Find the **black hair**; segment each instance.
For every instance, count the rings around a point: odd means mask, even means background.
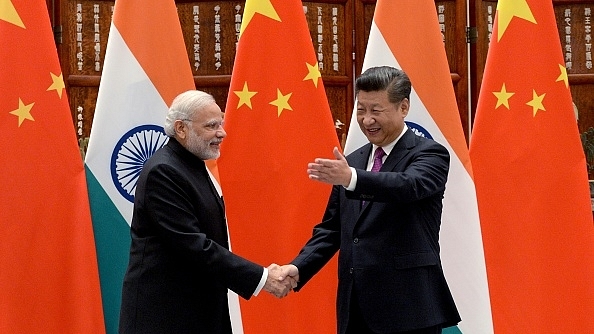
[[[410,80],[406,73],[400,69],[388,66],[382,66],[378,67],[371,67],[364,72],[356,79],[355,86],[355,96],[357,96],[360,91],[370,92],[375,91],[387,91],[388,95],[388,100],[392,103],[399,103],[405,98],[410,100],[411,84]]]

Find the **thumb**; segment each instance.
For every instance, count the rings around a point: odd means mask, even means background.
[[[346,160],[344,156],[340,151],[338,148],[339,147],[334,147],[333,151],[334,155],[337,160]]]

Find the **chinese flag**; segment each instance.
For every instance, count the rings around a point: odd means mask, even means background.
[[[557,29],[552,2],[540,0],[499,0],[478,105],[470,149],[477,191],[495,333],[594,333],[594,233],[585,158],[581,146]]]
[[[333,158],[332,149],[339,146],[319,67],[300,0],[246,0],[242,25],[226,109],[225,126],[228,135],[223,142],[218,165],[229,225],[231,245],[234,252],[266,266],[274,262],[282,265],[293,259],[311,235],[313,225],[320,223],[332,186],[307,179],[307,164],[318,157]],[[279,333],[332,333],[336,331],[335,302],[337,279],[336,261],[334,259],[299,292],[279,300],[263,291],[258,296],[241,303],[243,326],[246,334]]]
[[[0,333],[104,333],[104,327],[97,265],[84,170],[75,135],[63,78],[58,60],[45,0],[5,0],[0,2],[0,117],[0,153]]]

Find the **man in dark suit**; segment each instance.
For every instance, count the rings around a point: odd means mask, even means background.
[[[265,268],[230,252],[228,242],[224,205],[209,175],[204,160],[213,159],[219,157],[219,147],[226,134],[223,128],[223,114],[211,95],[198,91],[189,91],[179,95],[173,102],[165,121],[165,132],[170,137],[168,143],[148,160],[144,166],[137,183],[131,231],[130,261],[124,280],[119,332],[123,334],[180,333],[232,334],[227,295],[228,288],[247,300],[263,288],[279,297],[285,296],[296,282],[292,281],[279,281],[280,266],[274,264]]]
[[[335,147],[334,152],[336,160],[318,159],[308,165],[309,178],[334,185],[322,222],[314,227],[312,236],[291,264],[283,266],[283,272],[298,279],[297,292],[340,250],[339,257],[337,306],[338,330],[339,334],[396,333],[433,334],[442,332],[442,328],[457,324],[460,318],[447,284],[441,266],[439,240],[443,196],[449,168],[449,154],[446,148],[432,140],[416,136],[406,125],[404,120],[408,113],[411,82],[403,71],[390,67],[369,68],[356,80],[355,91],[357,98],[357,123],[370,142],[356,150],[345,158]]]

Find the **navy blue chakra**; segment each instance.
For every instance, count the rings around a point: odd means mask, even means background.
[[[161,126],[153,125],[141,125],[130,130],[122,136],[116,145],[112,154],[110,167],[112,178],[116,188],[122,196],[131,202],[134,202],[134,195],[139,175],[146,161],[159,149],[167,143],[168,137]]]
[[[418,124],[413,122],[407,121],[405,121],[406,125],[417,135],[421,137],[425,137],[430,139],[434,139],[433,138],[430,134],[425,128]]]

